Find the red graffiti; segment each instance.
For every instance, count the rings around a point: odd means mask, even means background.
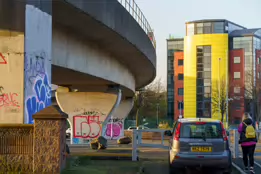
[[[74,126],[74,130],[73,132],[74,138],[96,138],[100,136],[101,132],[101,127],[100,125],[101,123],[99,119],[101,117],[97,116],[74,116],[73,119]]]
[[[2,54],[1,52],[0,55],[0,64],[7,64],[7,62],[5,58]]]
[[[20,108],[20,106],[17,100],[16,101],[16,97],[18,97],[18,94],[16,93],[4,93],[0,95],[0,110],[3,107],[15,107]]]

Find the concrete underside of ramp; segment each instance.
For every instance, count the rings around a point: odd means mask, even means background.
[[[56,91],[56,99],[57,103],[63,112],[67,113],[69,118],[68,118],[72,126],[72,133],[71,135],[73,144],[82,144],[89,143],[90,139],[96,138],[102,135],[102,128],[107,117],[116,103],[117,99],[117,94],[110,93],[92,92],[59,92],[59,88],[57,93]]]
[[[70,0],[57,0],[53,2],[53,59],[53,65],[59,66],[81,72],[119,84],[133,91],[138,88],[143,87],[151,82],[156,77],[156,52],[148,36],[136,21],[122,5],[116,0],[96,0],[95,2],[91,0],[80,0],[76,1]]]

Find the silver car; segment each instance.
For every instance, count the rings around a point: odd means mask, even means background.
[[[170,139],[169,154],[169,170],[171,174],[182,173],[185,168],[212,168],[219,169],[225,173],[223,174],[228,174],[232,172],[232,161],[231,152],[229,148],[227,133],[221,121],[217,120],[202,118],[193,118],[191,119],[179,119],[174,125],[172,138]]]

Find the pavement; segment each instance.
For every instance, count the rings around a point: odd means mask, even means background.
[[[248,174],[242,170],[244,170],[244,167],[242,158],[235,158],[237,159],[233,159],[233,163],[240,168],[239,169],[239,170],[241,174]],[[255,167],[254,165],[255,173],[257,174],[261,174],[261,157],[255,157]]]

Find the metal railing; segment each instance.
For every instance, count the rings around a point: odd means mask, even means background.
[[[233,158],[237,158],[241,156],[242,156],[242,151],[240,147],[239,140],[239,134],[237,129],[232,129],[234,130],[230,130],[229,135],[230,133],[229,138],[229,142],[230,148],[232,155]],[[257,137],[258,141],[256,145],[256,152],[260,152],[261,150],[261,130],[257,130],[256,133],[257,133]],[[256,153],[255,155],[260,155],[260,153]]]
[[[138,6],[135,2],[134,0],[118,0],[119,3],[128,11],[141,27],[143,29],[150,39],[154,47],[155,49],[156,47],[156,42],[153,31],[150,26],[147,20],[142,12]]]
[[[138,159],[138,148],[141,147],[159,148],[167,149],[170,147],[165,145],[164,144],[164,132],[167,130],[153,129],[141,129],[137,130],[135,129],[133,130],[132,131],[133,134],[132,139],[132,161],[137,161]],[[157,132],[161,134],[161,142],[160,144],[150,143],[142,143],[142,132]]]

